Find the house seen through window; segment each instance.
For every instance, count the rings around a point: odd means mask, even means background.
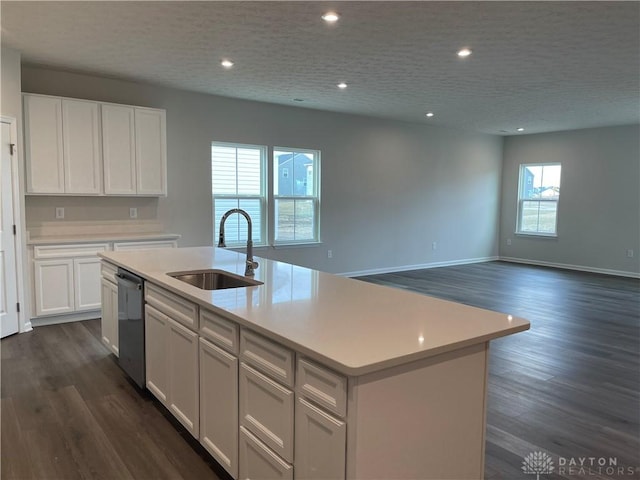
[[[320,151],[274,147],[272,169],[267,168],[267,147],[212,142],[212,190],[214,221],[214,238],[218,239],[220,219],[225,212],[233,208],[240,208],[247,211],[252,218],[253,228],[252,236],[255,245],[311,243],[319,242],[319,169]],[[227,246],[241,246],[247,242],[247,225],[245,219],[238,215],[230,216],[225,225],[225,237]]]
[[[537,235],[557,236],[557,213],[560,190],[561,166],[558,162],[550,164],[524,164],[520,166],[518,198],[517,233]]]

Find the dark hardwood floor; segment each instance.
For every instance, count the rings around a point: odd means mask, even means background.
[[[536,479],[535,475],[522,472],[523,458],[532,452],[544,452],[550,455],[554,466],[553,474],[541,475],[539,479],[568,478],[611,479],[640,478],[640,325],[640,280],[501,262],[485,263],[362,277],[365,281],[397,287],[458,302],[524,317],[531,322],[531,330],[491,342],[485,475],[487,479]],[[606,466],[587,469],[569,468],[570,459],[596,457],[596,462],[606,459]],[[610,457],[618,462],[612,472]],[[567,462],[561,470],[560,456]]]
[[[1,479],[8,479],[211,479],[228,478],[223,474],[218,475],[214,463],[197,443],[148,392],[139,390],[126,376],[100,341],[100,319],[39,327],[30,332],[9,337],[1,341]]]
[[[492,342],[490,364],[486,458],[486,479],[537,479],[535,475],[522,472],[523,457],[538,450],[552,455],[554,473],[540,475],[541,480],[561,478],[616,479],[640,478],[640,357],[640,284],[638,280],[496,262],[488,263],[365,277],[361,280],[390,285],[524,317],[532,322],[532,330]],[[40,327],[31,332],[6,338],[1,341],[1,479],[162,479],[211,479],[224,478],[215,465],[191,437],[150,394],[140,391],[128,380],[99,339],[100,320]],[[606,469],[570,470],[568,465],[560,472],[559,458],[616,458],[615,475]]]

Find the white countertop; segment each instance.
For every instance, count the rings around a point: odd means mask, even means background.
[[[111,234],[107,233],[76,234],[62,235],[51,235],[34,237],[27,240],[27,244],[32,245],[59,244],[98,243],[96,242],[117,242],[155,240],[178,240],[182,235],[165,233],[138,233],[132,232],[130,233],[115,233]]]
[[[172,272],[214,268],[243,275],[246,255],[211,247],[196,247],[128,252],[107,252],[99,254],[110,262],[127,269],[150,281],[233,320],[347,375],[360,375],[472,345],[528,329],[530,322],[504,313],[498,313],[393,288],[376,285],[275,261],[256,257],[260,264],[254,279],[265,283],[259,286],[211,291],[202,290],[168,276]]]

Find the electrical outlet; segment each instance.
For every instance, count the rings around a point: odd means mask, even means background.
[[[628,249],[627,252],[627,257],[629,258],[633,258],[634,256],[634,250],[632,249]]]
[[[65,209],[62,207],[56,207],[55,210],[55,218],[58,219],[64,219],[65,215]]]
[[[512,241],[509,237],[506,241],[506,243],[509,247],[512,243]]]
[[[327,258],[331,259],[333,256],[332,250],[328,250],[327,253]]]
[[[437,248],[437,242],[433,241],[435,242],[432,242],[432,250],[436,250]]]
[[[129,216],[133,219],[137,218],[138,215],[137,208],[130,208]]]

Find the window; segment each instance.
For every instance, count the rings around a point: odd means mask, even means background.
[[[320,151],[285,148],[273,148],[273,168],[266,171],[267,146],[260,146],[212,142],[212,190],[214,221],[214,238],[217,243],[221,216],[230,209],[241,208],[251,216],[253,227],[252,237],[255,245],[267,245],[270,238],[272,245],[286,245],[319,242],[319,169]],[[246,244],[247,234],[247,222],[239,215],[232,215],[225,223],[225,239],[227,246],[242,246]],[[272,185],[272,190],[268,192],[267,185]]]
[[[517,233],[548,236],[557,236],[557,210],[560,193],[561,164],[554,164],[524,164],[520,166],[518,201]]]
[[[240,208],[246,211],[252,218],[252,238],[255,245],[266,245],[266,191],[265,184],[266,148],[261,146],[227,144],[213,142],[212,147],[212,189],[214,220],[214,240],[217,245],[220,219],[225,212],[233,208]],[[225,222],[225,240],[227,246],[238,246],[246,244],[248,231],[246,219],[239,215],[233,215]]]
[[[282,148],[274,148],[273,157],[273,172],[274,224],[274,244],[301,243],[317,242],[319,238],[319,151]]]

